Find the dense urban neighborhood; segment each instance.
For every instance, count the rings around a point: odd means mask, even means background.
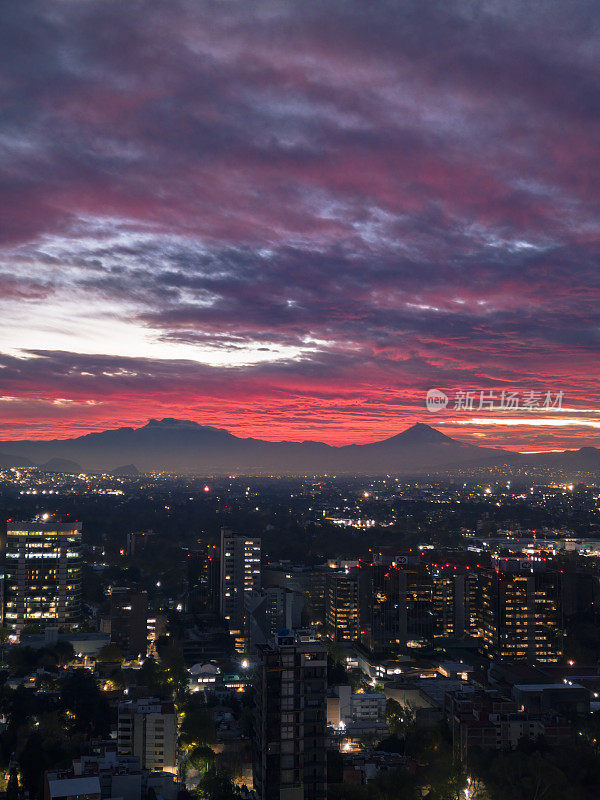
[[[3,520],[1,727],[2,788],[9,800],[144,800],[184,798],[376,798],[592,798],[600,784],[600,487],[591,483],[510,479],[490,467],[488,479],[317,477],[294,478],[81,474],[12,467],[0,471],[0,504]]]

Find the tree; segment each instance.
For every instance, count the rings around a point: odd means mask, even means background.
[[[215,759],[215,753],[208,745],[198,745],[192,748],[188,756],[188,763],[195,769],[199,771],[206,772],[210,767],[214,765]]]
[[[207,707],[194,704],[187,706],[183,713],[184,715],[180,730],[180,742],[184,745],[192,747],[199,745],[208,745],[215,744],[217,740],[216,734],[216,730],[211,710]]]
[[[167,675],[163,667],[152,657],[148,657],[144,661],[141,667],[136,674],[138,684],[147,688],[150,695],[163,699],[172,698],[172,691],[169,686],[167,680]]]
[[[70,642],[64,641],[58,641],[53,647],[59,666],[64,666],[74,659],[75,654],[73,646]]]
[[[62,685],[62,700],[64,705],[73,715],[73,729],[81,732],[88,736],[99,737],[105,737],[109,735],[111,717],[109,704],[106,697],[98,687],[92,674],[86,670],[78,669],[66,678]]]
[[[330,659],[332,664],[343,664],[345,652],[341,644],[337,642],[329,640],[326,640],[325,644],[328,652],[328,660]]]
[[[379,774],[365,786],[350,786],[344,783],[332,784],[328,787],[328,800],[422,800],[424,793],[416,778],[403,768],[396,768]],[[456,799],[449,796],[448,800]]]
[[[19,762],[23,786],[29,793],[30,797],[43,797],[43,777],[44,771],[67,760],[70,754],[69,749],[64,746],[64,741],[61,737],[50,739],[45,737],[41,732],[37,730],[29,736],[19,756]]]
[[[391,733],[398,738],[405,739],[414,728],[415,716],[410,707],[405,707],[393,698],[389,698],[386,703],[386,717]]]
[[[366,786],[355,786],[342,783],[328,785],[328,790],[327,794],[328,800],[367,800],[373,796],[368,794],[369,790]]]
[[[336,660],[328,653],[327,662],[327,668],[328,682],[330,686],[343,685],[349,685],[350,682],[348,674],[343,664],[340,660]]]
[[[28,646],[10,648],[8,658],[10,673],[15,676],[22,677],[32,672],[37,666],[38,657],[36,651],[32,648]]]
[[[101,649],[96,657],[96,661],[100,663],[117,663],[121,664],[125,661],[125,657],[118,647],[113,643],[109,643],[101,648]]]
[[[19,796],[19,786],[18,775],[17,770],[14,764],[10,769],[9,778],[6,793],[6,800],[18,800]]]
[[[379,751],[390,753],[404,754],[405,744],[403,740],[394,735],[392,735],[381,740],[378,744],[376,748]]]
[[[241,797],[240,793],[230,777],[226,773],[210,770],[204,774],[198,785],[198,796],[204,800],[237,800]]]
[[[513,800],[575,800],[588,792],[583,791],[581,771],[576,768],[577,764],[576,758],[563,769],[555,761],[560,761],[559,750],[546,753],[536,750],[527,752],[529,748],[518,747],[516,750],[500,754],[480,751],[474,754],[471,765],[476,775],[485,785],[492,800],[503,800],[509,797]]]
[[[166,674],[166,679],[172,691],[174,696],[178,702],[184,701],[188,688],[188,677],[189,677],[181,647],[175,642],[168,637],[160,637],[157,643],[157,650],[161,663]]]

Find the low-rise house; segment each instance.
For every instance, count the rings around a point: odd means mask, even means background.
[[[568,742],[572,736],[572,730],[568,721],[556,714],[548,713],[531,713],[518,709],[514,700],[503,697],[494,691],[479,691],[468,694],[456,692],[447,693],[447,703],[452,731],[454,755],[455,759],[466,764],[473,748],[504,750],[515,749],[522,738],[533,741],[543,736],[550,745],[559,745]]]
[[[141,768],[139,757],[131,755],[118,755],[116,745],[112,744],[101,745],[96,753],[82,756],[73,760],[70,768],[46,771],[44,785],[44,800],[145,800],[151,787],[154,791],[155,795],[166,800],[175,800],[177,793],[177,785],[172,774],[161,772],[150,772]]]

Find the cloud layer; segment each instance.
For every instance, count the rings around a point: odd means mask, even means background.
[[[150,416],[182,416],[264,438],[318,438],[334,443],[379,439],[424,418],[466,438],[530,450],[598,442],[599,258],[600,8],[596,2],[385,2],[237,2],[16,1],[5,5],[0,33],[0,97],[4,114],[0,133],[0,319],[0,438],[66,436],[110,426],[142,423]],[[448,389],[565,391],[564,413],[524,415],[539,424],[496,425],[500,415],[445,411],[432,419],[424,409],[424,392],[432,386]]]

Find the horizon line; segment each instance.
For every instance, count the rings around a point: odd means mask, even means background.
[[[432,425],[419,421],[413,423],[401,430],[371,441],[363,442],[348,442],[344,444],[331,444],[315,439],[267,439],[254,436],[241,436],[226,428],[190,419],[171,417],[148,417],[145,422],[138,425],[123,425],[96,430],[92,429],[74,436],[47,438],[9,439],[0,439],[0,445],[8,445],[22,443],[45,443],[74,441],[90,435],[127,430],[137,431],[149,426],[152,422],[163,423],[167,422],[182,423],[188,423],[201,428],[224,432],[241,441],[246,441],[251,439],[276,444],[304,444],[308,443],[317,444],[336,449],[352,446],[363,446],[383,442],[402,434],[414,428],[422,427],[430,429],[452,441],[484,449],[524,455],[532,455],[550,453],[576,452],[585,446],[573,447],[523,450],[509,449],[504,445],[481,444],[450,436]],[[467,422],[444,423],[451,424],[463,425]]]

